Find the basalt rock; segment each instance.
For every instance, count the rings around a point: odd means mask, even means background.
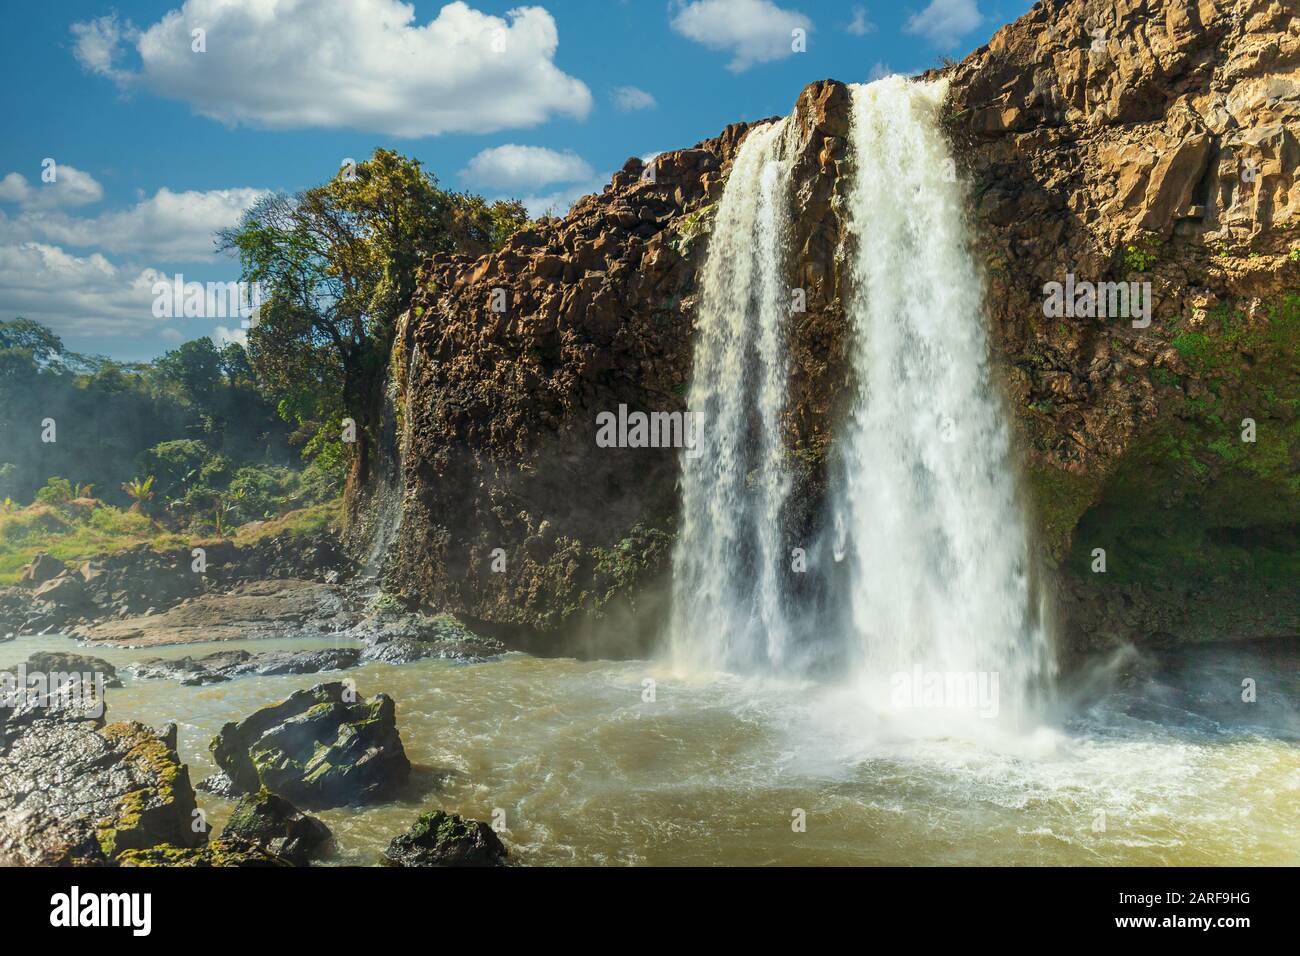
[[[960,178],[967,182],[975,253],[985,273],[994,363],[1016,427],[1044,570],[1053,580],[1067,648],[1150,638],[1156,626],[1222,637],[1300,632],[1295,539],[1300,532],[1300,267],[1300,139],[1300,17],[1293,0],[1043,0],[960,63],[939,72],[950,84],[943,115]],[[752,124],[736,124],[714,139],[657,157],[652,174],[631,159],[600,195],[585,197],[565,217],[532,224],[488,257],[432,257],[394,345],[389,378],[397,393],[403,470],[402,519],[389,583],[407,602],[450,610],[482,632],[532,648],[640,652],[661,628],[676,518],[678,458],[671,448],[597,448],[595,418],[602,411],[684,411],[700,267],[731,162]],[[796,473],[789,520],[801,537],[815,534],[825,486],[826,454],[849,392],[845,197],[854,169],[847,147],[850,89],[830,79],[804,89],[793,109],[790,286],[805,290],[806,310],[791,317],[786,442]],[[1048,283],[1122,283],[1138,292],[1126,308],[1050,310]],[[1108,624],[1101,609],[1127,604],[1139,609]],[[1096,548],[1108,552],[1106,576],[1089,569]]]
[[[352,667],[358,663],[361,653],[359,648],[341,647],[299,652],[279,651],[254,654],[247,651],[219,651],[196,658],[187,656],[176,659],[151,658],[128,665],[132,674],[141,679],[173,679],[186,686],[192,686],[222,682],[243,676],[266,676],[315,673]]]
[[[477,260],[439,255],[426,263],[424,284],[402,323],[390,374],[401,387],[405,493],[391,586],[408,597],[452,612],[493,636],[543,648],[599,640],[606,653],[615,634],[628,652],[644,648],[666,608],[666,579],[676,510],[678,451],[672,448],[597,448],[595,416],[621,409],[683,413],[689,376],[696,275],[730,164],[749,127],[741,123],[694,147],[657,155],[651,167],[631,158],[601,195],[585,197],[562,220],[548,219],[513,236],[501,251]],[[812,383],[812,371],[833,361],[819,352],[839,339],[827,320],[839,293],[832,208],[836,166],[843,161],[848,101],[846,88],[828,81],[806,90],[797,146],[802,157],[798,177],[807,234],[795,237],[819,262],[806,269],[811,305],[799,338],[808,345],[799,372],[808,382],[797,418],[801,441],[823,441],[828,400]]]
[[[164,842],[191,849],[206,843],[206,832],[194,826],[196,803],[188,772],[175,753],[175,742],[134,721],[97,727],[95,722],[54,714],[28,723],[18,734],[0,742],[0,864],[93,865],[113,863],[123,851],[145,849]]]
[[[28,673],[39,672],[47,674],[81,674],[98,675],[103,678],[104,686],[110,688],[120,688],[122,685],[114,665],[99,657],[66,652],[46,652],[32,653],[24,664]]]
[[[396,727],[394,701],[382,693],[366,701],[347,685],[338,681],[296,692],[282,703],[261,709],[239,723],[227,723],[210,745],[215,761],[231,780],[236,793],[255,793],[264,788],[305,807],[322,808],[371,803],[390,798],[407,780],[411,768]]]
[[[333,834],[320,819],[302,813],[287,800],[266,790],[242,797],[220,835],[220,841],[240,841],[258,846],[274,856],[297,866],[303,866],[327,844]]]
[[[66,563],[46,553],[42,553],[36,556],[32,563],[24,568],[21,575],[22,584],[33,587],[37,587],[58,576],[67,569]]]
[[[394,839],[384,853],[383,860],[388,865],[406,867],[485,867],[505,865],[509,852],[489,825],[439,811],[422,814],[410,830]]]
[[[1300,13],[1293,1],[1045,0],[951,70],[947,123],[971,189],[995,342],[1028,463],[1026,478],[1045,546],[1060,564],[1055,579],[1066,654],[1128,641],[1203,640],[1300,634],[1300,592],[1293,555],[1300,526],[1300,421],[1293,398],[1300,393],[1300,186]],[[1077,280],[1150,283],[1151,321],[1129,315],[1046,317],[1044,285]],[[1242,440],[1248,419],[1259,431],[1255,441]]]
[[[366,645],[361,652],[361,660],[400,664],[427,658],[472,662],[482,661],[505,653],[506,647],[499,641],[477,635],[448,615],[429,616],[418,614],[387,615],[381,614],[367,620],[352,633],[365,639]]]

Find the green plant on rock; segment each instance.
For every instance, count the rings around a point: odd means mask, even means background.
[[[133,512],[144,512],[146,503],[153,498],[153,487],[155,478],[152,474],[143,479],[133,478],[121,486],[123,492],[127,494],[133,502],[129,510]]]
[[[1123,260],[1126,267],[1131,271],[1142,273],[1146,272],[1159,261],[1159,255],[1160,243],[1158,238],[1151,234],[1144,234],[1125,244],[1123,251]]]

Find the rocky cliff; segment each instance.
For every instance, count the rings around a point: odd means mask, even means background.
[[[945,74],[951,82],[945,119],[960,175],[970,183],[970,217],[987,280],[996,354],[1022,443],[1025,483],[1053,575],[1067,651],[1126,641],[1300,633],[1297,554],[1300,537],[1300,256],[1297,118],[1300,113],[1300,22],[1295,1],[1045,0]],[[690,374],[693,306],[712,215],[746,125],[693,147],[627,163],[603,193],[513,236],[502,251],[477,260],[448,256],[432,258],[395,343],[391,368],[402,466],[401,521],[386,581],[408,600],[452,611],[538,648],[643,651],[661,624],[675,520],[677,460],[673,450],[595,448],[595,415],[620,408],[681,411]],[[789,285],[805,290],[807,310],[793,316],[787,444],[799,471],[796,521],[815,531],[827,446],[845,389],[845,253],[850,240],[839,202],[850,172],[848,87],[829,79],[809,86],[798,98]],[[1045,315],[1047,283],[1150,283],[1150,322],[1085,307]],[[1096,548],[1105,550],[1106,572],[1096,571]]]

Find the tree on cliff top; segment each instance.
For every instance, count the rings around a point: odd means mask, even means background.
[[[416,289],[418,267],[431,253],[456,251],[476,255],[499,247],[508,235],[528,221],[522,205],[513,201],[486,202],[479,197],[445,191],[418,161],[381,148],[368,160],[343,170],[328,182],[295,195],[270,194],[248,210],[236,227],[219,234],[219,248],[239,253],[245,281],[260,283],[263,295],[257,322],[249,333],[249,356],[263,388],[277,397],[281,414],[298,425],[308,453],[339,457],[340,421],[347,416],[358,422],[356,476],[365,481],[382,408],[381,387],[396,324]]]

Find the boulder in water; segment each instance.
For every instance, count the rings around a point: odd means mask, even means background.
[[[317,818],[304,814],[282,797],[263,789],[257,793],[242,797],[220,835],[220,841],[239,840],[253,844],[296,866],[303,865],[327,843],[332,835],[328,827]]]
[[[196,658],[187,656],[176,659],[151,658],[131,664],[129,668],[138,679],[176,679],[181,685],[192,686],[222,682],[241,676],[271,676],[306,673],[343,669],[353,666],[358,662],[361,652],[358,648],[338,647],[316,650],[267,652],[254,654],[241,650],[215,652]]]
[[[55,651],[43,651],[31,654],[26,661],[25,667],[28,674],[38,672],[48,675],[55,674],[102,675],[105,687],[118,688],[122,686],[114,665],[103,659],[95,656]]]
[[[229,776],[237,792],[254,793],[264,787],[306,807],[331,807],[372,803],[389,798],[408,778],[411,769],[396,727],[394,701],[382,693],[366,701],[340,681],[297,692],[280,704],[261,709],[239,723],[227,723],[210,745],[218,766]]]
[[[384,853],[384,862],[390,866],[413,867],[484,867],[505,865],[509,852],[489,825],[480,821],[466,820],[440,810],[422,814],[410,830],[394,839]]]

